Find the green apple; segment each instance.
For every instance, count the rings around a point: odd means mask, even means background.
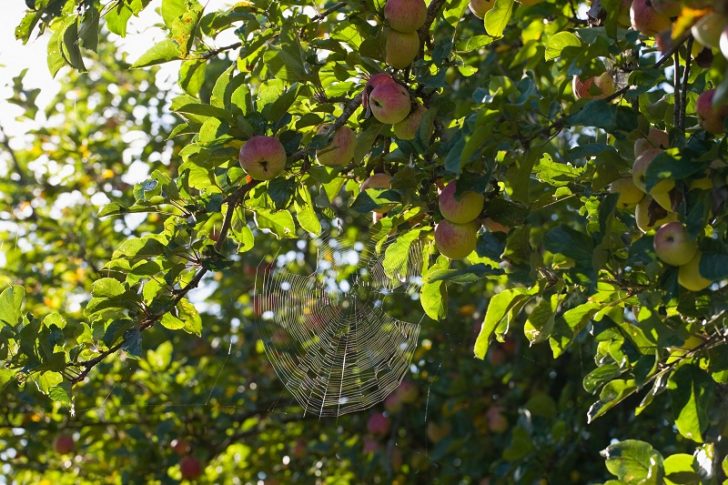
[[[469,8],[472,13],[477,17],[483,19],[485,15],[495,4],[495,0],[470,0],[469,4]]]
[[[649,149],[642,152],[635,160],[632,170],[632,176],[634,185],[644,192],[646,192],[646,173],[649,166],[656,156],[663,152],[659,149]]]
[[[413,140],[416,136],[423,118],[427,111],[425,107],[421,105],[417,105],[417,107],[408,115],[406,119],[398,123],[393,126],[393,131],[396,137],[402,140]]]
[[[252,136],[241,148],[239,154],[239,162],[242,168],[253,178],[257,180],[271,180],[281,173],[285,167],[286,161],[286,153],[284,147],[277,138],[266,136]]]
[[[605,72],[598,76],[588,78],[583,81],[578,76],[574,76],[572,80],[572,90],[576,99],[602,99],[612,95],[615,91],[615,85],[613,77],[609,73]]]
[[[691,291],[700,291],[710,286],[712,282],[701,275],[700,270],[700,260],[702,256],[701,252],[697,251],[695,255],[687,264],[680,266],[678,273],[678,283],[685,288]]]
[[[455,181],[452,181],[439,192],[438,203],[440,211],[444,218],[451,222],[462,224],[470,222],[476,219],[483,210],[485,198],[483,194],[471,191],[467,191],[457,194],[457,185]]]
[[[667,211],[654,201],[652,197],[648,195],[643,198],[637,205],[635,209],[635,218],[637,226],[642,232],[647,233],[655,228],[667,223],[677,220],[677,214]]]
[[[426,20],[427,12],[427,7],[424,0],[387,0],[384,10],[384,16],[391,28],[403,33],[411,33],[416,31],[423,26]]]
[[[714,12],[701,17],[691,28],[691,32],[696,41],[705,47],[713,49],[719,48],[721,34],[728,23],[728,19],[722,15]]]
[[[711,89],[700,94],[697,100],[696,109],[700,124],[707,131],[713,134],[720,134],[724,132],[725,120],[728,115],[728,105],[714,106],[713,102],[715,94],[715,90]]]
[[[658,12],[653,6],[651,0],[633,0],[630,10],[630,18],[632,28],[648,36],[653,36],[671,28],[671,23],[670,18]]]
[[[627,177],[613,181],[609,187],[610,192],[618,194],[617,207],[623,209],[633,207],[645,196],[644,192],[637,187],[631,178],[625,178]]]
[[[410,65],[418,55],[420,48],[420,40],[417,32],[411,32],[405,33],[390,29],[386,34],[385,60],[387,64],[396,69],[403,69]]]
[[[352,161],[354,156],[356,145],[356,136],[352,129],[347,126],[341,126],[334,134],[330,143],[325,147],[316,152],[317,160],[323,165],[333,167],[341,167],[346,165]],[[320,134],[330,129],[330,126],[322,126],[318,131]]]
[[[372,90],[369,96],[369,106],[373,116],[382,123],[387,124],[395,124],[404,120],[410,112],[411,108],[411,101],[409,93],[405,88],[397,83],[385,83],[377,86]]]
[[[687,264],[695,255],[697,251],[697,243],[690,236],[682,223],[675,221],[663,225],[656,231],[653,242],[655,252],[659,259],[668,264],[675,266],[681,266]]]
[[[472,222],[464,224],[457,224],[444,219],[436,225],[434,233],[436,245],[440,253],[451,259],[463,259],[475,250],[477,239],[477,226]]]

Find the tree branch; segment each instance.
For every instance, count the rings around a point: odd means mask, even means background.
[[[689,37],[686,45],[687,52],[685,68],[683,74],[681,96],[681,110],[678,127],[680,137],[684,140],[685,134],[685,124],[687,101],[687,97],[689,80],[692,63],[692,57],[690,54],[692,51],[694,41],[693,37]]]

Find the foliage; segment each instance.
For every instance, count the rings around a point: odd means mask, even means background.
[[[699,93],[717,86],[716,104],[728,90],[725,60],[716,50],[711,65],[692,61],[693,40],[681,32],[695,20],[687,7],[674,24],[672,48],[660,54],[653,39],[619,25],[616,0],[599,2],[607,11],[587,21],[575,14],[581,2],[537,2],[530,6],[498,0],[482,21],[469,13],[467,0],[430,1],[420,54],[411,67],[391,73],[428,112],[413,141],[399,140],[360,106],[367,77],[384,69],[382,0],[342,2],[241,1],[222,11],[208,11],[196,0],[163,0],[158,14],[169,36],[130,64],[114,51],[114,44],[150,1],[34,0],[15,34],[26,43],[35,31],[49,34],[48,66],[52,74],[67,76],[60,95],[44,112],[47,120],[20,151],[4,143],[9,176],[2,178],[0,298],[0,385],[4,392],[0,458],[19,483],[36,483],[42,478],[63,483],[174,481],[181,479],[179,457],[168,443],[188,440],[208,482],[292,482],[309,478],[335,483],[503,482],[718,483],[726,478],[727,387],[728,170],[724,132],[716,137],[700,128],[695,108]],[[419,308],[400,300],[390,310],[403,320],[422,321],[422,337],[410,378],[420,393],[417,402],[386,406],[393,426],[385,439],[366,434],[367,413],[329,421],[303,416],[269,367],[252,323],[260,319],[254,298],[255,268],[314,235],[325,234],[338,218],[352,240],[424,241],[427,255]],[[640,232],[632,213],[620,207],[608,184],[631,173],[634,143],[653,126],[669,131],[671,145],[646,171],[647,190],[665,178],[674,180],[673,208],[703,252],[700,271],[713,285],[697,293],[678,286],[678,269],[662,263],[653,250],[653,234]],[[437,185],[456,178],[463,187],[487,196],[476,250],[461,262],[437,258],[432,232],[438,222]],[[250,180],[237,162],[239,146],[253,135],[277,136],[289,155],[285,173],[267,183]],[[320,125],[350,126],[358,133],[354,161],[340,170],[315,164],[315,152],[329,142]],[[571,80],[601,74],[606,68],[617,80],[618,90],[606,98],[573,100]],[[30,121],[38,119],[37,92],[23,89],[22,74],[16,78],[14,99]],[[179,68],[178,89],[159,88],[153,65],[174,61]],[[362,192],[359,186],[373,171],[393,174],[392,190]],[[52,451],[53,436],[71,431],[77,442],[72,456]],[[369,212],[381,206],[388,210],[370,229]],[[298,248],[309,258],[316,249],[305,244]]]

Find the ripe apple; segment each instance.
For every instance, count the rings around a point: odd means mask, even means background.
[[[386,173],[375,173],[367,178],[360,186],[360,190],[364,191],[368,189],[381,189],[379,190],[387,189],[391,187],[391,182],[392,176]]]
[[[681,11],[681,5],[679,1],[673,0],[651,0],[651,3],[654,9],[659,13],[665,16],[670,18],[675,17],[679,15]]]
[[[323,165],[331,167],[341,167],[350,163],[353,159],[356,147],[356,136],[352,129],[347,126],[341,126],[334,134],[330,143],[324,148],[316,152],[317,160]],[[325,125],[317,131],[321,133],[328,129]]]
[[[667,211],[654,201],[652,197],[648,195],[643,198],[637,205],[635,209],[635,218],[637,226],[642,232],[647,233],[656,227],[660,227],[664,224],[677,220],[677,214]]]
[[[377,86],[372,90],[369,96],[369,107],[375,119],[385,124],[395,124],[400,122],[406,118],[410,111],[411,107],[411,101],[409,93],[405,88],[397,83],[385,83]]]
[[[370,433],[376,436],[382,436],[386,435],[389,431],[391,424],[390,419],[381,413],[373,413],[370,417],[367,423],[367,428]]]
[[[470,222],[476,219],[483,209],[485,198],[483,194],[471,191],[466,191],[456,195],[457,187],[456,181],[452,181],[439,192],[438,203],[440,211],[444,218],[451,222],[462,224]]]
[[[659,149],[649,149],[642,152],[635,160],[632,170],[632,176],[634,185],[644,192],[646,192],[646,172],[650,164],[656,156],[663,152]]]
[[[369,109],[369,96],[372,90],[378,86],[384,84],[396,84],[396,82],[388,73],[380,72],[382,73],[377,73],[369,77],[362,94],[362,105],[365,110]]]
[[[655,252],[659,259],[668,264],[675,266],[681,266],[686,264],[693,259],[697,251],[697,244],[690,236],[682,223],[676,221],[662,225],[656,232],[653,242]]]
[[[477,17],[483,19],[487,11],[491,9],[495,5],[495,0],[470,0],[469,4],[469,8],[472,13]]]
[[[651,0],[634,0],[630,8],[630,18],[632,28],[648,36],[655,35],[663,31],[670,29],[671,23],[670,18],[658,12],[653,6]]]
[[[425,107],[421,105],[417,105],[417,107],[402,121],[393,126],[393,131],[396,137],[402,140],[411,140],[415,138],[423,118],[427,111]]]
[[[60,454],[66,454],[70,453],[74,450],[75,446],[75,442],[73,437],[69,434],[62,433],[57,436],[54,441],[53,446],[55,451]]]
[[[385,60],[387,64],[396,69],[403,69],[410,65],[418,55],[420,48],[420,40],[417,32],[409,32],[405,33],[390,29],[386,34]]]
[[[697,101],[696,109],[700,124],[705,130],[713,134],[719,134],[724,132],[725,120],[728,115],[728,105],[713,106],[713,101],[716,90],[712,89],[700,94]]]
[[[647,137],[637,139],[634,144],[634,156],[637,157],[646,150],[656,148],[665,149],[670,146],[668,133],[653,127],[650,129]]]
[[[691,32],[696,41],[705,47],[713,49],[719,48],[721,34],[728,23],[728,19],[720,14],[713,12],[702,17],[691,27]]]
[[[436,245],[440,253],[451,259],[463,259],[475,250],[477,239],[477,226],[473,223],[457,224],[444,219],[436,225],[434,233]]]
[[[695,256],[686,264],[679,267],[678,274],[678,283],[685,288],[691,291],[700,291],[708,287],[712,282],[701,275],[700,270],[700,260],[703,254],[697,250]]]
[[[615,85],[614,80],[610,74],[606,72],[598,76],[591,77],[583,81],[578,76],[574,75],[572,82],[572,90],[576,99],[602,99],[612,95],[615,91]]]
[[[424,0],[387,0],[384,10],[384,16],[392,29],[405,33],[411,33],[416,31],[423,26],[426,20],[427,12],[427,7]]]
[[[277,138],[266,136],[252,136],[241,148],[239,154],[239,161],[241,166],[249,175],[258,180],[270,180],[277,176],[284,169],[286,162],[286,153],[284,147]]]
[[[192,480],[197,479],[201,475],[203,470],[201,464],[199,460],[193,456],[188,455],[181,458],[180,463],[180,468],[183,479]]]
[[[625,178],[627,177],[613,181],[609,187],[610,192],[618,193],[617,208],[630,208],[637,204],[645,196],[644,192],[637,187],[631,178]]]
[[[174,439],[171,443],[171,447],[175,453],[181,456],[188,455],[191,451],[191,446],[189,442],[183,439]]]

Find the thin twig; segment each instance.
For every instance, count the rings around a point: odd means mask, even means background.
[[[681,140],[685,138],[685,124],[687,101],[687,97],[689,80],[692,63],[692,57],[690,54],[692,51],[694,40],[692,36],[688,39],[686,48],[687,52],[685,68],[683,74],[681,95],[682,97],[680,105],[681,105],[681,113],[680,113],[678,129]]]
[[[680,59],[679,54],[676,50],[673,55],[674,61],[673,83],[674,95],[674,120],[673,122],[674,126],[679,128],[680,118],[681,112],[682,112],[680,104],[681,100],[680,65]]]

